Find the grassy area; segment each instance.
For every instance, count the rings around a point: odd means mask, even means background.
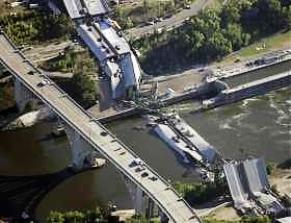
[[[231,55],[227,56],[219,62],[217,63],[222,65],[232,63],[238,58],[245,60],[253,57],[257,57],[261,55],[266,53],[284,48],[291,48],[291,41],[290,43],[291,35],[291,30],[286,32],[281,32],[277,34],[264,38],[238,51],[231,54]],[[263,44],[265,44],[265,48],[261,49]]]
[[[203,223],[270,223],[272,222],[271,219],[266,216],[253,217],[249,217],[245,216],[238,220],[219,220],[214,218],[208,217],[203,219]]]

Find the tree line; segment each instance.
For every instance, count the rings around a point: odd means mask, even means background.
[[[203,223],[270,223],[272,222],[270,218],[266,216],[245,216],[238,220],[220,220],[209,218],[207,218],[203,219]]]
[[[37,43],[50,40],[52,39],[65,38],[72,34],[74,31],[72,23],[68,17],[63,14],[56,16],[51,14],[46,11],[38,10],[25,10],[15,13],[13,13],[0,15],[0,25],[12,40],[17,44],[28,44]]]
[[[45,222],[50,223],[122,223],[120,222],[127,223],[158,223],[161,221],[155,219],[151,220],[148,219],[143,216],[139,215],[135,215],[125,221],[120,221],[119,217],[117,216],[113,216],[111,210],[107,208],[102,207],[102,208],[98,207],[94,210],[76,211],[59,212],[57,211],[51,211],[47,217]]]
[[[146,72],[159,74],[164,71],[168,71],[176,68],[196,63],[208,63],[212,61],[221,59],[224,56],[243,47],[247,46],[260,38],[265,37],[281,30],[287,30],[291,28],[291,10],[290,1],[286,0],[242,0],[238,1],[230,0],[222,8],[210,8],[203,11],[198,15],[184,22],[182,26],[170,32],[156,33],[136,41],[133,43],[143,54],[141,61]]]

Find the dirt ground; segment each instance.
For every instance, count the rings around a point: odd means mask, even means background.
[[[214,219],[221,220],[230,220],[234,221],[235,220],[239,220],[240,218],[240,217],[237,213],[235,209],[230,205],[228,206],[219,208],[209,214],[209,218],[210,217]]]
[[[205,77],[205,74],[198,73],[196,70],[189,70],[175,77],[170,77],[167,79],[162,81],[158,81],[159,85],[158,84],[158,89],[159,93],[163,93],[167,91],[167,89],[171,89],[178,93],[183,93],[184,89],[188,87],[192,87],[202,82],[202,81]]]
[[[135,215],[135,211],[132,209],[128,209],[130,210],[119,210],[112,213],[113,216],[118,216],[121,218],[118,220],[122,221],[125,221],[131,218]]]
[[[276,185],[277,189],[281,195],[282,195],[286,194],[291,197],[291,169],[274,169],[272,174],[270,178],[269,178],[271,186],[272,185]]]

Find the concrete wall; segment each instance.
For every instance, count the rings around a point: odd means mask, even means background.
[[[231,103],[258,95],[260,95],[264,94],[269,91],[278,89],[291,85],[291,71],[271,76],[260,80],[254,81],[244,85],[241,85],[237,87],[230,89],[223,90],[219,95],[211,99],[203,101],[203,107],[206,108],[211,108],[225,104]]]

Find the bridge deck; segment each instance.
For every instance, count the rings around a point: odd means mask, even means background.
[[[146,165],[146,172],[151,176],[155,176],[159,179],[153,181],[147,177],[143,178],[140,172],[135,172],[135,168],[128,166],[137,156],[111,133],[89,115],[54,83],[40,87],[36,86],[43,80],[47,80],[48,77],[39,72],[14,46],[3,32],[0,33],[0,60],[7,69],[31,91],[45,103],[65,121],[69,125],[74,129],[90,144],[110,161],[125,175],[134,183],[140,187],[154,201],[169,218],[171,222],[182,223],[196,223],[200,222],[197,216],[188,204],[182,199],[179,196],[163,178],[159,176],[156,172]],[[26,74],[30,71],[38,72],[33,75]]]
[[[84,14],[81,14],[82,8],[83,8],[81,3],[80,0],[64,0],[65,7],[66,7],[69,14],[72,19],[78,19],[84,17]]]

